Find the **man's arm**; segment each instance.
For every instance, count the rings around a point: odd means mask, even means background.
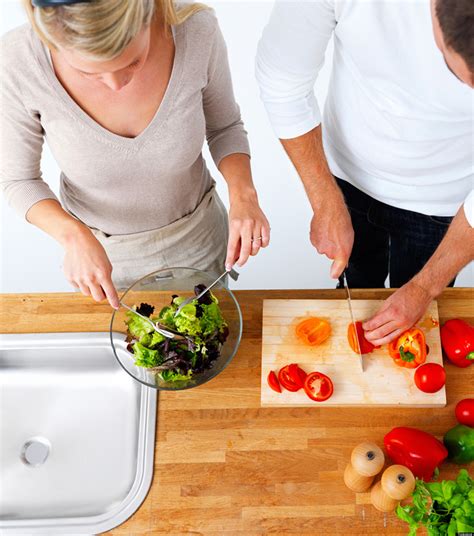
[[[336,26],[336,21],[334,0],[321,0],[317,2],[288,2],[277,0],[258,47],[256,66],[256,75],[261,91],[261,96],[275,132],[280,139],[302,180],[314,213],[311,225],[311,241],[318,251],[334,260],[330,275],[336,279],[345,267],[349,258],[353,242],[353,232],[350,218],[341,193],[329,169],[322,145],[321,128],[321,114],[314,93],[314,84],[324,61],[325,52],[330,38]]]
[[[354,235],[350,216],[344,202],[343,196],[336,182],[329,169],[322,145],[322,130],[320,125],[309,132],[296,138],[285,140],[280,140],[297,171],[304,185],[306,192],[314,213],[311,224],[310,237],[312,244],[320,254],[324,254],[333,261],[330,273],[332,278],[337,279],[347,265],[353,245]]]
[[[424,313],[432,300],[438,296],[461,269],[474,259],[474,230],[471,226],[465,214],[465,208],[461,207],[452,222],[445,236],[432,256],[420,272],[385,301],[383,306],[374,317],[363,324],[366,338],[376,345],[380,345],[388,343],[416,323]]]

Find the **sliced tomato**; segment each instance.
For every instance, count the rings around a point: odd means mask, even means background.
[[[294,384],[299,385],[301,389],[302,388],[303,388],[305,380],[307,375],[304,370],[299,367],[298,365],[293,363],[294,364],[290,364],[288,369],[289,375]]]
[[[324,401],[328,399],[332,396],[334,388],[331,379],[326,375],[322,373],[318,372],[313,372],[308,374],[305,381],[304,389],[308,397],[313,400],[319,402]]]
[[[281,369],[278,374],[278,379],[281,386],[285,389],[289,391],[294,392],[298,391],[302,387],[299,383],[294,382],[290,375],[289,370],[289,364]]]
[[[267,382],[270,388],[275,391],[279,393],[281,393],[281,388],[276,375],[274,371],[270,371],[267,378]]]

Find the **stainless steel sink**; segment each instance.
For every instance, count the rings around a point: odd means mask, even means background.
[[[0,535],[19,534],[95,534],[109,530],[126,520],[139,506],[148,492],[152,480],[157,396],[155,391],[135,381],[121,369],[114,358],[108,333],[0,335]]]

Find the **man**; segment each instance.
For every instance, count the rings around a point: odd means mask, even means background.
[[[391,2],[352,0],[328,0],[288,2],[278,0],[259,44],[256,69],[262,97],[272,124],[303,182],[314,213],[311,224],[310,239],[317,251],[333,260],[331,276],[337,279],[345,268],[349,287],[383,287],[388,274],[391,286],[399,288],[373,317],[363,324],[366,337],[375,344],[385,344],[413,325],[424,313],[428,305],[474,257],[474,208],[472,156],[473,115],[471,89],[474,85],[474,3],[470,0],[427,0]],[[313,89],[330,36],[334,36],[334,56],[331,80],[322,123]]]

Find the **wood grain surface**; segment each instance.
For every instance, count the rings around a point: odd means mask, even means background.
[[[154,479],[149,494],[139,510],[126,522],[109,533],[114,536],[205,535],[213,536],[308,535],[329,536],[406,535],[406,525],[390,514],[385,518],[370,505],[367,494],[356,495],[343,486],[342,475],[352,448],[361,441],[370,440],[382,445],[383,437],[392,427],[403,425],[418,427],[440,437],[455,424],[454,407],[458,400],[474,394],[474,367],[459,369],[447,362],[447,407],[424,409],[406,408],[264,408],[260,406],[260,368],[262,299],[342,299],[345,291],[333,290],[276,291],[241,291],[236,293],[244,314],[244,335],[240,349],[230,366],[218,377],[201,387],[179,393],[166,392],[160,395],[159,401]],[[0,295],[0,332],[30,332],[107,331],[110,320],[110,308],[105,304],[96,304],[78,294],[51,294],[47,295]],[[447,289],[438,300],[440,321],[458,316],[474,323],[474,294],[472,289]],[[390,294],[390,290],[353,290],[353,299],[384,299]],[[450,478],[457,474],[458,467],[446,462],[441,469],[441,477]]]
[[[395,365],[385,345],[364,356],[364,373],[360,367],[358,357],[350,348],[346,332],[351,321],[347,300],[274,300],[263,301],[261,397],[262,406],[277,406],[312,407],[318,404],[322,407],[371,406],[444,407],[446,403],[446,392],[444,387],[436,393],[424,393],[417,388],[413,378],[415,370]],[[334,383],[334,393],[326,402],[311,401],[302,388],[299,392],[290,392],[284,389],[279,394],[269,387],[267,378],[270,371],[277,373],[279,369],[292,362],[298,363],[307,373],[317,371],[328,375]],[[429,350],[427,362],[443,364],[441,346],[437,302],[432,302],[426,313],[417,325],[423,330]],[[298,322],[310,317],[320,317],[330,322],[331,334],[327,340],[316,346],[309,346],[296,338],[295,330]],[[383,300],[361,300],[353,299],[352,307],[356,321],[370,318],[383,304]]]

